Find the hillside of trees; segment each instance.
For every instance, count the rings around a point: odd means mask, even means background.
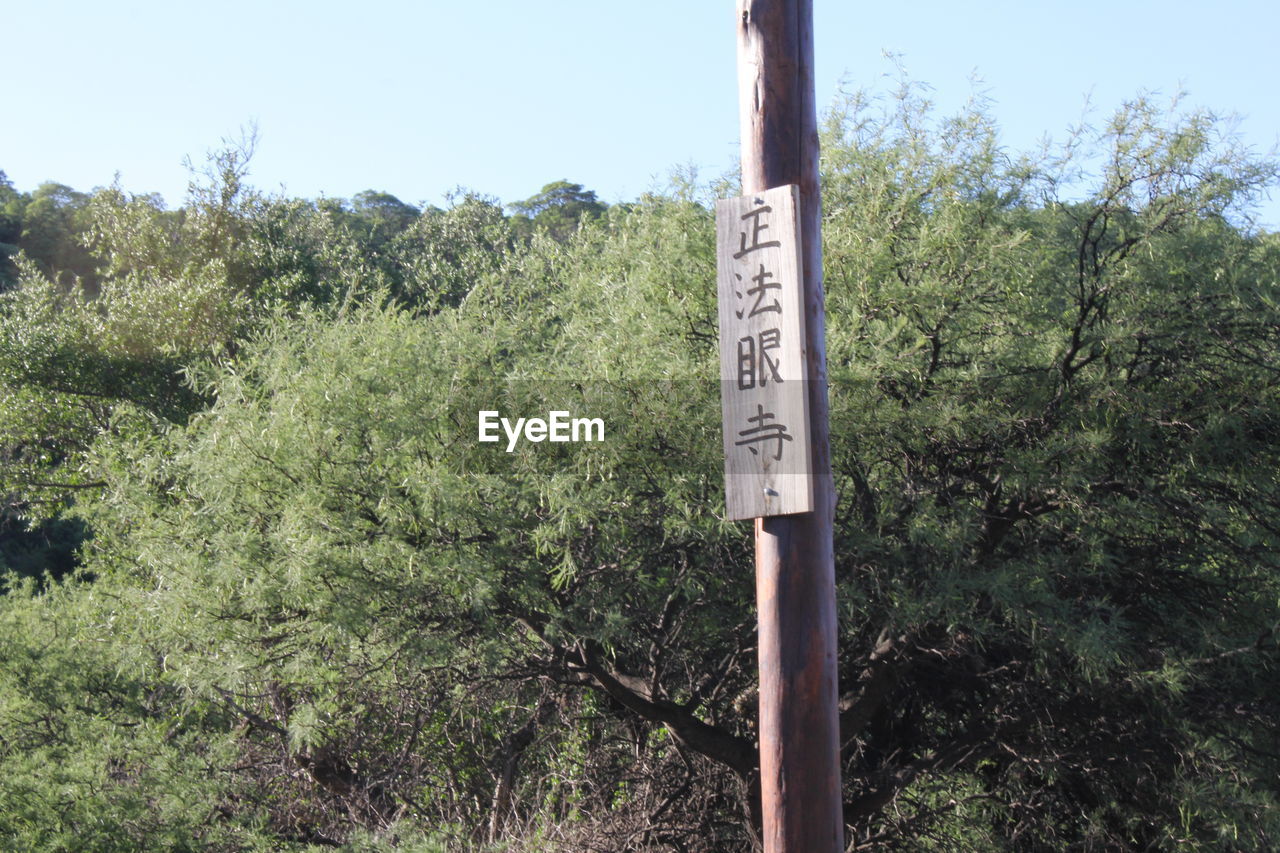
[[[669,191],[611,207],[567,180],[513,205],[465,193],[421,210],[384,191],[316,201],[263,194],[249,184],[249,146],[231,145],[212,156],[178,209],[114,186],[83,193],[55,183],[22,194],[0,175],[0,849],[16,850],[732,851],[755,845],[755,619],[750,526],[723,520],[713,199],[737,188],[675,181]],[[847,845],[853,851],[1277,850],[1280,835],[1280,236],[1250,226],[1251,204],[1277,183],[1277,164],[1240,148],[1213,115],[1128,102],[1107,123],[1035,156],[1006,151],[982,106],[942,118],[909,87],[897,98],[850,97],[823,129],[824,252],[835,475],[841,737]],[[478,410],[530,417],[557,408],[604,419],[603,443],[502,445],[477,442]]]

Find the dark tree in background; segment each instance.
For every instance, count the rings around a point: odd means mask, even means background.
[[[595,192],[583,189],[582,185],[561,180],[545,185],[538,194],[522,201],[512,202],[507,206],[513,211],[512,225],[518,236],[527,237],[538,231],[545,232],[558,241],[565,241],[583,224],[599,217],[606,210],[606,205],[598,201]]]

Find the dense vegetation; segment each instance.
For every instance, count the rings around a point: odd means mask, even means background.
[[[510,208],[471,195],[422,211],[382,192],[316,202],[262,195],[245,184],[247,150],[217,154],[178,211],[114,186],[84,195],[54,184],[23,195],[0,179],[0,243],[10,256],[0,299],[0,421],[4,586],[0,607],[0,846],[13,850],[250,849],[734,850],[752,847],[754,626],[749,527],[722,520],[711,197],[734,190],[687,185],[611,208],[566,181]],[[1248,227],[1249,202],[1276,180],[1275,166],[1237,149],[1212,116],[1127,103],[1107,125],[1039,158],[1010,156],[981,108],[940,120],[911,91],[886,102],[850,98],[824,131],[824,231],[837,515],[842,752],[851,850],[1265,850],[1280,847],[1280,659],[1280,239]],[[605,419],[604,443],[505,447],[475,441],[478,410],[538,415],[554,407]]]

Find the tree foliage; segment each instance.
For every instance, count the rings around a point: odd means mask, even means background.
[[[755,642],[749,530],[722,519],[713,217],[706,199],[687,187],[607,209],[564,181],[514,210],[529,220],[572,213],[572,229],[534,228],[474,195],[423,212],[377,192],[347,202],[267,199],[242,186],[234,156],[226,173],[176,213],[113,188],[89,198],[101,292],[81,295],[30,264],[0,313],[4,429],[14,506],[33,504],[51,471],[62,477],[61,516],[92,529],[79,575],[38,585],[13,578],[0,606],[0,836],[10,847],[243,849],[321,846],[598,850],[747,850],[755,838]],[[909,88],[894,100],[852,98],[831,116],[824,138],[824,243],[837,515],[842,755],[848,842],[853,850],[1271,849],[1280,837],[1277,691],[1280,417],[1280,243],[1247,227],[1248,200],[1274,180],[1275,167],[1239,151],[1214,117],[1135,101],[1047,157],[1009,156],[980,105],[942,121]],[[533,417],[556,409],[603,419],[605,441],[576,444],[477,442],[477,412]]]
[[[1127,105],[1091,140],[1104,167],[1101,185],[1082,198],[1062,200],[1064,163],[1048,172],[1005,160],[981,116],[969,115],[926,137],[909,99],[887,121],[841,124],[844,146],[829,146],[828,281],[832,313],[860,318],[830,335],[837,422],[849,429],[838,446],[842,493],[838,567],[850,649],[842,683],[855,687],[843,716],[855,815],[904,797],[916,806],[906,819],[866,825],[863,838],[902,832],[943,839],[948,810],[991,824],[979,847],[1005,840],[1055,849],[1074,846],[1159,849],[1182,845],[1266,848],[1275,834],[1274,787],[1221,785],[1227,766],[1260,772],[1277,732],[1273,698],[1276,559],[1275,398],[1275,243],[1231,226],[1232,206],[1274,174],[1214,137],[1209,115],[1166,115],[1144,100]]]
[[[514,214],[512,218],[513,226],[518,234],[526,238],[537,232],[545,233],[559,241],[567,240],[583,223],[597,219],[607,207],[598,200],[594,192],[584,189],[582,185],[561,180],[544,185],[539,193],[527,199],[509,205]]]

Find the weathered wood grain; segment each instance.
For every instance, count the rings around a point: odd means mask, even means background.
[[[807,512],[813,509],[810,455],[803,287],[797,186],[791,185],[717,203],[717,257],[726,502],[727,517],[737,519]]]
[[[830,470],[818,164],[819,153],[814,85],[812,0],[736,0],[734,25],[737,33],[742,155],[742,191],[748,194],[790,184],[799,185],[799,217],[802,239],[811,459],[814,503],[812,512],[756,519],[755,545],[759,625],[760,706],[759,725],[762,842],[766,853],[837,853],[843,849],[843,820],[838,738],[833,533],[835,495]]]

